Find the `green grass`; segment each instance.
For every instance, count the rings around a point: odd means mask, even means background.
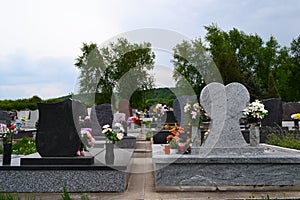
[[[35,141],[33,138],[25,137],[21,139],[20,140],[13,144],[12,149],[12,154],[19,155],[26,155],[31,154],[37,152],[36,148]],[[3,150],[1,146],[0,148],[0,154],[4,153],[3,152]]]
[[[282,131],[274,133],[272,133],[269,135],[267,140],[266,143],[272,145],[283,147],[300,150],[300,132],[295,130],[293,131],[289,130],[291,131]]]

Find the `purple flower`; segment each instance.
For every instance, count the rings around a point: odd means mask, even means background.
[[[196,111],[191,111],[192,119],[196,119],[197,113]]]

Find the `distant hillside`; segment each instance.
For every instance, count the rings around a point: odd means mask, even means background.
[[[141,91],[137,94],[132,95],[131,104],[133,108],[137,108],[141,110],[148,108],[152,105],[159,103],[165,104],[169,106],[172,106],[173,102],[176,97],[174,93],[168,88],[158,88],[149,90],[143,91]],[[21,110],[25,110],[27,109],[32,110],[37,109],[37,103],[40,102],[51,103],[60,102],[69,98],[72,98],[72,95],[67,95],[61,97],[48,99],[44,100],[37,96],[33,96],[33,97],[28,99],[8,100],[0,100],[0,110],[12,111]],[[96,98],[94,99],[100,99],[99,104],[105,102],[101,102],[101,94],[96,94]],[[177,89],[172,88],[175,90]]]

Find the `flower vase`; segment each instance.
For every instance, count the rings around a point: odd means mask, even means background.
[[[2,164],[5,165],[10,165],[11,163],[11,159],[12,147],[12,143],[3,143],[3,160]]]
[[[201,145],[201,136],[200,132],[198,128],[198,126],[191,126],[191,135],[192,143],[192,147],[200,147]]]
[[[105,154],[105,161],[107,165],[113,165],[114,163],[115,156],[114,155],[114,144],[112,143],[106,143],[105,146],[106,149]]]
[[[162,126],[162,122],[160,118],[158,118],[157,121],[157,126],[158,130],[161,130]]]
[[[258,146],[260,142],[260,132],[259,127],[253,124],[251,124],[250,127],[250,131],[249,135],[250,141],[250,146]]]
[[[299,120],[298,119],[294,119],[294,127],[297,129],[299,129]]]

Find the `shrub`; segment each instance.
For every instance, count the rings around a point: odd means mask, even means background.
[[[14,144],[13,143],[12,150],[12,154],[21,155],[26,155],[31,154],[37,152],[36,148],[35,141],[33,138],[25,137],[21,139]]]

